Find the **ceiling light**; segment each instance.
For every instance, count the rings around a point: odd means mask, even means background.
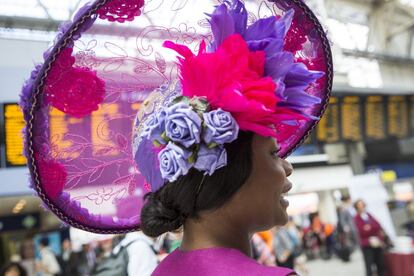
[[[14,208],[12,210],[13,213],[16,214],[20,213],[24,208],[27,203],[26,200],[22,199],[14,206]]]

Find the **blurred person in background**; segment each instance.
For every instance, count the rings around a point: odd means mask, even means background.
[[[89,276],[95,264],[96,260],[96,255],[94,251],[89,244],[84,244],[83,243],[81,252],[78,253],[78,272],[80,276]]]
[[[52,250],[49,247],[49,241],[48,237],[44,237],[40,239],[40,261],[36,264],[37,272],[38,272],[43,276],[51,276],[58,275],[61,271],[61,269],[58,262],[56,257]]]
[[[165,236],[162,247],[161,252],[164,253],[168,254],[180,247],[182,240],[182,232],[168,232]]]
[[[98,241],[98,245],[96,248],[95,252],[96,256],[96,260],[95,265],[100,265],[98,264],[104,261],[111,256],[111,253],[113,249],[113,242],[112,237],[110,238]]]
[[[16,262],[12,262],[5,264],[0,270],[0,276],[26,276],[28,275],[26,271],[23,266]]]
[[[379,222],[370,214],[366,210],[366,206],[363,200],[357,200],[354,205],[357,213],[354,219],[356,227],[358,231],[360,245],[363,253],[366,271],[366,275],[369,276],[374,275],[373,271],[376,270],[378,276],[384,276],[385,274],[384,252],[385,242],[385,233],[382,228]]]
[[[291,235],[290,236],[289,230],[285,227],[276,227],[275,230],[274,243],[273,245],[274,249],[274,253],[276,257],[276,264],[279,266],[286,267],[294,270],[295,256],[295,242]]]
[[[341,199],[342,203],[338,210],[337,238],[337,251],[340,258],[344,261],[350,261],[350,254],[354,251],[358,244],[358,233],[354,221],[354,217],[356,213],[353,207],[351,199],[349,195],[344,195]]]
[[[273,237],[274,235],[272,230],[266,230],[268,231],[264,231],[258,232],[258,234],[262,239],[265,243],[271,252],[273,248]]]
[[[311,223],[309,228],[305,230],[304,242],[308,250],[308,254],[310,258],[314,258],[319,256],[325,259],[330,259],[333,253],[334,247],[334,227],[330,224],[324,224],[321,220],[318,213],[313,213],[309,215],[309,217]]]
[[[101,245],[102,254],[97,263],[92,273],[93,276],[150,276],[156,267],[158,263],[157,251],[155,249],[153,239],[146,236],[141,232],[132,232],[134,233],[129,233],[114,247],[116,248],[109,247],[110,242],[106,241]]]
[[[128,257],[127,264],[127,275],[150,276],[156,267],[158,263],[158,259],[157,255],[158,253],[155,248],[154,239],[149,237],[145,235],[141,232],[134,232],[132,233],[128,233],[122,241],[114,248],[113,253],[114,255],[119,254],[119,252],[125,249]]]
[[[111,275],[115,276],[116,274],[109,272],[116,270],[118,265],[112,262],[112,256],[111,254],[113,249],[112,245],[113,245],[112,235],[111,237],[107,239],[99,240],[97,246],[94,251],[96,256],[95,261],[93,267],[91,271],[91,275]]]
[[[288,222],[284,227],[287,231],[291,239],[294,246],[294,254],[296,257],[302,254],[303,248],[302,240],[303,234],[299,227],[296,225],[292,217],[289,217],[289,221]]]
[[[294,245],[294,249],[293,253],[294,257],[294,266],[296,269],[296,271],[300,272],[300,275],[308,275],[309,272],[305,265],[307,260],[305,255],[303,254],[304,252],[303,237],[304,236],[303,231],[299,226],[294,223],[293,217],[289,217],[289,219],[288,223],[284,226],[288,233]]]
[[[61,256],[58,257],[58,262],[61,268],[61,274],[59,275],[66,276],[78,275],[78,269],[77,271],[78,261],[78,256],[74,251],[73,253],[71,243],[69,239],[65,239],[62,243],[62,252]]]
[[[275,264],[275,258],[272,252],[272,248],[267,244],[265,239],[258,233],[255,233],[253,236],[251,241],[252,243],[253,258],[260,264],[268,266],[274,266]]]
[[[408,215],[408,219],[406,223],[403,224],[403,226],[406,230],[409,237],[410,236],[413,241],[414,239],[414,201],[410,201],[407,205],[406,207]]]

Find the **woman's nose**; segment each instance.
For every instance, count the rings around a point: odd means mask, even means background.
[[[285,172],[287,177],[291,175],[293,172],[293,167],[291,163],[285,160],[285,162],[284,166]]]

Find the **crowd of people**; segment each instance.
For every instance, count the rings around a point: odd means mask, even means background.
[[[268,231],[257,233],[252,238],[253,258],[262,264],[270,266],[280,266],[294,269],[303,275],[307,275],[306,261],[318,258],[329,259],[336,256],[346,262],[351,261],[351,254],[360,246],[365,262],[367,276],[371,276],[375,270],[378,276],[384,275],[385,269],[383,257],[384,250],[390,243],[379,222],[370,214],[366,211],[364,202],[360,199],[353,204],[349,196],[343,196],[341,205],[338,209],[338,225],[323,223],[318,213],[309,214],[309,222],[307,227],[298,226],[292,217],[284,227],[278,226]],[[44,237],[40,241],[40,258],[36,263],[36,273],[43,276],[62,275],[98,276],[105,275],[150,275],[160,261],[166,256],[181,245],[181,233],[169,233],[161,239],[152,239],[139,232],[99,240],[92,244],[83,244],[80,252],[73,252],[70,240],[66,239],[62,242],[61,254],[57,257],[50,248],[48,238]],[[15,261],[4,266],[1,271],[0,276],[23,276],[28,275],[23,266]]]
[[[275,265],[292,268],[304,275],[308,273],[305,264],[306,260],[310,260],[318,258],[329,259],[335,256],[346,262],[351,261],[351,255],[356,249],[360,248],[364,259],[365,267],[367,276],[375,275],[374,270],[378,276],[385,275],[384,251],[393,245],[378,221],[370,214],[366,211],[366,207],[364,201],[358,200],[353,204],[349,196],[343,196],[342,203],[338,208],[338,224],[334,225],[322,222],[318,213],[313,213],[309,215],[309,226],[305,227],[297,226],[291,218],[288,224],[282,227],[277,227],[269,231],[256,234],[252,239],[255,259],[260,263],[267,265]]]

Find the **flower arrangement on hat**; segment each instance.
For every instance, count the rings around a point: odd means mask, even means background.
[[[239,131],[239,127],[236,121],[230,113],[220,109],[211,110],[208,102],[203,98],[194,97],[190,98],[183,96],[175,99],[172,105],[163,110],[153,114],[147,119],[142,133],[142,137],[152,140],[154,145],[159,151],[158,156],[161,174],[163,178],[171,182],[175,181],[181,175],[185,175],[193,167],[210,175],[216,170],[226,165],[227,161],[227,156],[224,147],[224,143],[230,143],[236,139]]]
[[[163,46],[177,51],[182,95],[174,100],[173,104],[147,118],[141,136],[152,141],[157,150],[160,172],[163,179],[173,182],[193,168],[211,175],[218,169],[227,164],[227,157],[224,145],[237,139],[239,130],[253,132],[262,136],[278,138],[280,134],[276,132],[275,125],[281,123],[287,125],[291,131],[295,131],[295,124],[300,120],[313,120],[318,118],[307,115],[303,110],[320,102],[320,98],[308,94],[306,90],[310,85],[323,76],[322,72],[308,70],[305,64],[295,61],[294,53],[284,50],[285,37],[289,29],[294,15],[294,11],[289,11],[282,17],[271,17],[258,20],[247,27],[248,14],[242,2],[235,0],[220,4],[209,17],[214,40],[207,46],[205,41],[201,41],[197,55],[186,46],[166,41]]]

